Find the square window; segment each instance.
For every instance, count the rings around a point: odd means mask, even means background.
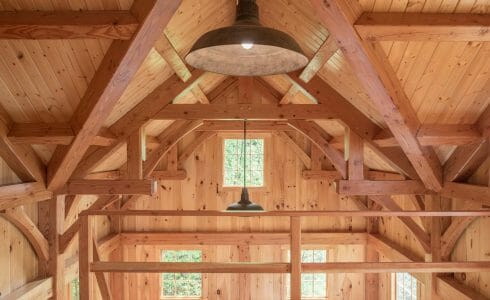
[[[244,139],[224,139],[224,148],[223,167],[224,171],[223,176],[223,186],[228,187],[241,187],[244,183],[245,178],[247,187],[264,187],[264,139],[247,139],[246,145],[246,173],[244,179]]]
[[[202,289],[202,275],[199,273],[163,273],[161,277],[162,283],[161,299],[180,297],[201,297]],[[162,253],[161,261],[166,262],[202,262],[202,254],[200,250],[164,250]]]
[[[394,287],[395,290],[393,294],[394,298],[393,300],[418,300],[418,281],[412,276],[408,273],[393,273]]]
[[[301,293],[302,299],[326,299],[327,295],[327,278],[326,273],[301,273]],[[301,261],[304,263],[323,263],[327,262],[327,250],[301,250]],[[287,273],[285,282],[286,288],[286,293],[288,298],[290,298],[290,275]],[[290,260],[290,252],[288,252],[288,260]]]

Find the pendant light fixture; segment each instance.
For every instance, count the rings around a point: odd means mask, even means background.
[[[302,68],[308,63],[308,59],[303,53],[297,42],[289,35],[281,31],[262,26],[259,21],[259,9],[255,0],[238,0],[235,23],[231,26],[221,28],[208,32],[198,39],[185,58],[186,62],[193,67],[220,74],[236,76],[260,76],[287,73]]]
[[[246,165],[247,159],[246,144],[247,140],[246,131],[246,120],[244,120],[244,128],[243,149],[243,153],[244,157],[243,164],[244,176],[243,185],[241,193],[241,197],[239,201],[228,206],[226,211],[248,211],[248,212],[252,211],[259,212],[265,210],[258,204],[254,203],[250,201],[248,191],[246,185],[246,169],[247,163]]]

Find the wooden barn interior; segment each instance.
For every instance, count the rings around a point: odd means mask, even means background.
[[[167,300],[386,299],[390,300],[441,299],[490,299],[490,230],[490,154],[490,0],[0,0],[0,299],[152,299]],[[290,35],[301,48],[304,65],[291,71],[256,76],[214,72],[188,64],[195,42],[207,32],[234,24],[238,4],[258,5],[260,24]],[[243,198],[243,179],[250,199],[264,209],[228,211],[229,205]],[[241,43],[243,49],[261,50],[261,44]],[[198,62],[224,69],[224,64],[202,59]],[[239,58],[226,57],[244,68],[252,67]],[[294,59],[290,57],[275,67],[288,67]]]

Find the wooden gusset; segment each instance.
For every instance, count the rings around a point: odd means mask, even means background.
[[[321,150],[334,166],[339,173],[343,178],[347,178],[347,166],[343,156],[339,151],[331,146],[328,142],[320,133],[315,126],[310,123],[311,122],[290,120],[287,122],[293,127],[304,135],[314,144]]]
[[[64,232],[59,238],[59,245],[58,245],[60,253],[64,253],[69,246],[73,241],[75,236],[78,232],[80,227],[80,222],[77,218]],[[115,195],[113,196],[101,196],[87,209],[94,210],[100,210],[108,208],[111,204],[120,199],[120,195]]]
[[[180,0],[166,1],[135,1],[130,10],[140,23],[131,39],[127,41],[114,41],[105,55],[97,71],[91,81],[84,96],[74,113],[70,123],[76,134],[71,144],[63,147],[58,146],[48,166],[48,190],[58,190],[67,182],[90,145],[90,143],[102,127],[106,117],[111,111],[127,87],[136,72],[161,34],[180,4]]]
[[[14,145],[7,136],[10,129],[13,123],[8,117],[1,113],[0,118],[0,155],[10,168],[19,178],[21,180],[25,182],[36,181],[44,184],[46,180],[46,167],[34,151],[29,145]],[[1,111],[4,109],[0,107]]]
[[[161,143],[159,147],[152,152],[144,163],[143,166],[143,174],[144,178],[148,177],[153,172],[156,167],[158,163],[169,150],[174,146],[183,138],[188,134],[193,131],[197,128],[202,125],[201,119],[196,121],[188,121],[176,122],[171,125],[160,135],[159,139]]]
[[[107,300],[113,300],[110,288],[108,284],[108,280],[106,274],[102,273],[96,273],[95,275],[98,285],[99,289],[102,299]],[[101,259],[97,243],[94,237],[93,242],[93,261],[95,262],[99,262],[102,260]]]
[[[406,217],[399,217],[400,221],[410,230],[416,239],[420,244],[426,253],[431,253],[431,248],[430,237],[412,218]],[[390,196],[371,196],[368,198],[384,207],[389,210],[403,210]]]
[[[490,136],[490,104],[481,115],[476,124],[484,139],[477,143],[469,145],[462,145],[457,148],[446,162],[444,166],[444,181],[466,181],[487,158],[488,148],[489,143],[488,139]]]
[[[5,211],[6,212],[0,215],[6,219],[19,229],[27,239],[30,243],[35,252],[40,260],[45,261],[45,262],[49,260],[49,245],[47,239],[43,235],[38,228],[20,206],[16,208],[10,208]]]
[[[441,250],[441,255],[444,259],[448,259],[450,256],[459,239],[468,227],[473,221],[477,219],[477,217],[466,217],[462,218],[453,219],[450,225],[443,234],[441,238],[442,249]]]

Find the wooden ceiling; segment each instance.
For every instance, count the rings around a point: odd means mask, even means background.
[[[0,103],[13,122],[69,122],[112,40],[103,39],[74,39],[70,40],[0,40]],[[381,45],[396,73],[419,119],[422,124],[474,124],[490,101],[490,42],[388,41],[382,41]],[[169,24],[164,33],[180,57],[184,56],[198,37],[209,30],[233,23],[235,0],[184,0]],[[264,25],[288,32],[297,40],[309,58],[313,58],[329,37],[329,33],[316,15],[309,1],[259,0],[261,20]],[[356,77],[341,51],[336,51],[318,72],[319,76],[373,121],[382,127],[387,127],[383,118]],[[154,48],[148,56],[115,107],[105,121],[104,126],[109,127],[175,72]],[[485,0],[461,1],[457,0],[359,0],[364,12],[403,12],[490,13],[490,4]],[[0,3],[0,10],[10,11],[15,10],[128,10],[133,2],[129,0],[81,0],[77,1],[55,0],[34,1],[20,0],[7,0]],[[204,93],[208,94],[226,78],[219,75],[208,75],[198,83]],[[291,87],[291,83],[278,77],[263,78],[280,93],[285,95]],[[54,150],[54,145],[33,145],[36,151],[47,163]],[[148,125],[148,132],[152,135],[158,135],[170,122],[154,121]],[[343,133],[337,122],[325,122],[321,126],[334,137]],[[435,147],[441,161],[445,161],[455,148],[450,146]],[[179,102],[187,103],[195,101],[195,96],[189,93],[180,97]],[[300,93],[295,98],[299,104],[310,100]],[[373,161],[371,165],[384,165],[381,161]]]

